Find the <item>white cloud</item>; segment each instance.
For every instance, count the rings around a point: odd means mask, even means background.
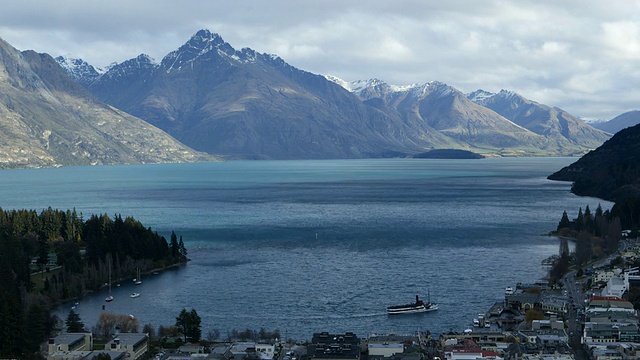
[[[294,66],[316,73],[336,75],[348,81],[376,77],[397,85],[440,80],[466,92],[481,88],[494,92],[504,88],[516,91],[533,100],[563,108],[578,116],[593,118],[610,118],[637,106],[637,85],[640,81],[640,41],[639,0],[604,1],[548,0],[425,1],[421,0],[352,0],[269,1],[231,0],[177,2],[170,0],[117,0],[88,3],[84,0],[61,0],[54,2],[24,0],[5,4],[0,15],[0,37],[21,50],[30,49],[55,55],[65,54],[80,57],[98,66],[123,61],[145,52],[158,60],[187,41],[198,29],[205,28],[218,33],[235,48],[249,47],[257,51],[276,54]]]

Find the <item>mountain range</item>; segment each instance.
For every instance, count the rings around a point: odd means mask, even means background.
[[[2,130],[0,134],[0,167],[51,167],[69,165],[146,163],[199,161],[212,160],[211,156],[196,152],[180,143],[164,132],[142,120],[97,100],[84,88],[70,78],[51,56],[30,51],[20,52],[0,38],[0,114]]]
[[[485,94],[483,101],[478,95],[466,95],[449,85],[435,81],[417,85],[396,87],[375,79],[350,83],[328,76],[317,75],[293,67],[277,56],[259,53],[247,48],[236,50],[218,35],[201,29],[178,49],[168,54],[158,63],[145,54],[100,71],[78,59],[56,58],[69,74],[99,100],[149,122],[195,150],[234,158],[271,159],[356,158],[368,157],[409,156],[435,149],[461,149],[487,156],[578,156],[596,147],[610,137],[608,133],[595,129],[564,111],[539,104],[512,93]]]
[[[634,126],[640,123],[640,111],[636,110],[632,110],[634,111],[629,111],[617,116],[609,121],[603,122],[598,122],[591,124],[594,127],[601,130],[614,134],[626,128]]]
[[[485,156],[579,156],[605,141],[611,134],[593,128],[562,110],[539,104],[507,90],[494,94],[479,90],[469,95],[438,81],[400,87],[375,79],[349,83],[333,77],[314,74],[295,68],[276,55],[263,54],[247,48],[236,50],[217,34],[202,29],[180,47],[157,62],[145,54],[100,70],[82,60],[16,50],[4,41],[0,41],[0,112],[3,117],[3,131],[0,135],[0,167],[31,167],[100,164],[201,161],[217,159],[209,154],[242,159],[309,159],[423,156],[431,150],[462,150]]]

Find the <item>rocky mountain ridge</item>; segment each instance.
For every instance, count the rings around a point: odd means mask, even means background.
[[[91,83],[82,83],[97,98],[157,126],[184,143],[198,150],[232,157],[276,159],[351,158],[412,155],[435,149],[461,149],[489,156],[535,156],[580,155],[597,146],[608,138],[607,134],[584,125],[573,125],[574,119],[558,109],[549,118],[547,127],[558,131],[534,131],[530,122],[519,123],[471,100],[455,88],[438,82],[397,87],[376,79],[349,83],[336,78],[320,76],[293,67],[275,55],[261,54],[249,49],[236,50],[217,34],[202,29],[178,49],[169,53],[157,64],[144,55],[111,67]]]
[[[212,160],[211,156],[195,152],[156,128],[143,121],[94,99],[88,91],[70,78],[51,56],[30,51],[20,52],[0,38],[0,116],[3,130],[0,134],[0,168],[25,167],[50,167],[71,165],[122,164],[199,161]]]

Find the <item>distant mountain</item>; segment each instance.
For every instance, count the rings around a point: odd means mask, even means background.
[[[85,61],[81,59],[63,57],[58,55],[55,59],[72,78],[83,86],[88,86],[99,78],[107,70],[96,68]]]
[[[97,98],[161,128],[179,140],[197,150],[241,158],[265,158],[282,159],[305,158],[351,158],[393,156],[409,156],[435,149],[460,149],[491,156],[577,155],[594,148],[589,140],[581,142],[552,134],[537,134],[470,100],[458,90],[439,82],[399,87],[376,80],[348,83],[339,79],[317,75],[292,67],[275,55],[261,54],[249,49],[236,50],[218,35],[202,29],[178,49],[165,56],[160,63],[156,63],[146,55],[112,66],[103,74],[81,83]],[[67,66],[67,71],[74,72],[74,68]]]
[[[515,123],[537,134],[542,135],[555,142],[560,146],[567,149],[572,148],[577,150],[582,149],[594,149],[610,138],[609,134],[594,128],[578,118],[557,107],[551,107],[527,99],[512,91],[502,90],[496,95],[480,89],[467,95],[468,98],[476,103],[494,111]]]
[[[592,126],[601,130],[614,134],[623,129],[634,126],[640,123],[640,111],[635,110],[633,111],[626,112],[610,120],[605,122],[601,122],[592,124]]]
[[[84,88],[70,78],[51,56],[30,51],[20,52],[0,38],[0,116],[3,120],[0,135],[0,167],[47,167],[67,165],[179,162],[211,159],[211,157],[200,154],[179,143],[165,133],[143,121],[95,100]]]
[[[528,156],[542,153],[541,148],[553,155],[563,151],[557,147],[550,149],[551,145],[549,141],[515,124],[496,113],[469,100],[463,93],[452,87],[439,82],[432,82],[407,86],[393,86],[376,79],[371,80],[349,83],[348,88],[368,105],[376,108],[391,116],[398,117],[415,128],[426,128],[441,136],[446,143],[438,142],[436,148],[447,148],[447,143],[456,144],[455,148],[473,151],[486,154],[490,153],[508,156]]]
[[[592,196],[616,202],[625,202],[630,199],[636,202],[640,201],[640,154],[640,124],[618,132],[601,146],[585,155],[577,161],[570,165],[549,176],[550,180],[573,181],[572,192],[582,196]]]

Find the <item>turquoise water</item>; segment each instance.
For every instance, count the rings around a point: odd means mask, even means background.
[[[115,301],[105,305],[103,294],[86,297],[76,309],[87,326],[94,325],[104,304],[109,312],[135,315],[142,324],[172,325],[182,307],[195,308],[202,318],[203,333],[216,328],[223,336],[232,329],[279,329],[284,336],[307,340],[314,331],[352,331],[361,336],[374,331],[403,333],[426,329],[434,333],[467,328],[474,317],[502,297],[505,286],[536,280],[546,273],[539,262],[559,250],[557,239],[543,235],[555,228],[564,209],[574,217],[579,207],[611,204],[591,198],[578,198],[569,193],[570,184],[545,180],[547,175],[575,160],[568,158],[511,158],[473,160],[435,160],[407,159],[312,161],[273,161],[89,167],[3,171],[0,180],[0,196],[3,208],[74,208],[86,215],[100,213],[130,215],[167,236],[173,230],[184,238],[192,261],[181,269],[145,278],[142,285],[123,284],[114,290]],[[413,301],[416,294],[426,296],[428,290],[441,308],[435,312],[412,316],[388,317],[384,307]],[[128,295],[135,290],[142,295],[132,300]],[[61,308],[58,312],[64,317],[69,309]]]

